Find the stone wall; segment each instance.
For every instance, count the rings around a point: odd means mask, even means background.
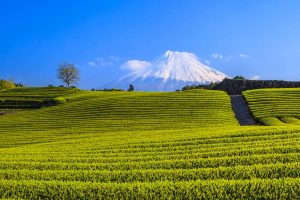
[[[224,80],[212,88],[215,90],[222,90],[226,92],[231,95],[235,95],[240,94],[244,91],[247,90],[265,88],[300,88],[300,82],[287,81],[271,80],[242,80],[224,79]]]

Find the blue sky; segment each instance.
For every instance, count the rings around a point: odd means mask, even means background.
[[[56,79],[56,69],[61,62],[68,61],[76,64],[81,72],[81,80],[79,87],[88,89],[99,86],[117,78],[127,72],[119,66],[128,60],[134,59],[150,61],[169,50],[193,52],[205,63],[231,76],[240,74],[250,78],[290,80],[300,80],[300,1],[296,0],[174,0],[93,0],[86,1],[78,0],[9,0],[11,1],[0,1],[0,78],[12,79],[30,86],[42,86],[50,84],[56,85],[60,84]]]

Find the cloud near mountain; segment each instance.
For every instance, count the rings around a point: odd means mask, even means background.
[[[127,89],[129,84],[133,84],[137,90],[146,91],[173,91],[177,89],[181,89],[183,86],[197,84],[208,84],[212,82],[219,82],[228,76],[221,72],[201,63],[197,56],[194,53],[173,51],[168,50],[161,56],[157,59],[152,62],[147,61],[135,60],[130,60],[122,64],[121,67],[124,69],[129,69],[130,73],[127,74],[117,80],[103,86],[107,88],[114,88]]]
[[[134,72],[139,71],[147,70],[147,69],[153,65],[151,62],[138,60],[130,60],[126,62],[121,65],[121,68],[126,69],[128,69]]]

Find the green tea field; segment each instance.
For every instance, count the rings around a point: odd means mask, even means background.
[[[300,195],[300,128],[299,124],[300,110],[300,89],[276,89],[248,91],[244,93],[254,117],[262,122],[271,119],[281,121],[275,124],[252,126],[240,126],[231,108],[230,98],[225,92],[209,90],[193,90],[182,92],[116,92],[82,91],[74,89],[56,88],[20,88],[16,89],[0,91],[0,131],[0,197],[4,199],[210,199],[297,199]],[[35,105],[36,101],[39,106],[33,108],[27,105]]]
[[[249,104],[249,106],[255,118],[262,122],[263,124],[270,125],[287,125],[291,124],[300,125],[300,88],[293,88],[291,89],[267,89],[249,90],[244,92],[244,95]]]

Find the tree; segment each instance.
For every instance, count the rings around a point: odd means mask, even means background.
[[[16,83],[15,81],[14,85],[19,88],[22,87],[23,87],[25,86],[21,83]]]
[[[245,80],[245,76],[244,78],[241,74],[241,76],[236,76],[232,79],[237,80]]]
[[[129,91],[134,91],[134,86],[131,84],[130,83],[128,90]]]
[[[58,68],[57,75],[58,79],[60,80],[68,86],[66,87],[70,87],[71,84],[75,84],[76,83],[80,80],[79,71],[75,66],[76,65],[72,64],[65,62],[67,63],[60,64]]]
[[[7,80],[2,79],[1,81],[0,79],[0,90],[5,89],[11,89],[16,87],[16,86],[13,81]]]

